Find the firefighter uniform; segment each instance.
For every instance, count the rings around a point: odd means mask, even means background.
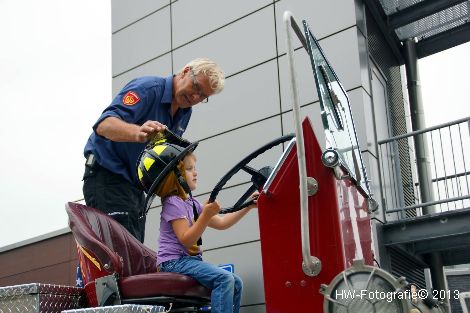
[[[93,126],[93,132],[90,136],[84,150],[84,154],[87,159],[85,169],[83,191],[86,204],[103,211],[114,218],[124,226],[138,239],[143,242],[145,227],[145,217],[138,219],[144,209],[145,196],[139,185],[135,172],[136,165],[140,154],[145,147],[146,143],[124,142],[115,142],[98,135],[96,131],[97,126],[107,117],[115,117],[132,124],[140,125],[149,120],[155,120],[165,125],[174,133],[181,136],[188,124],[192,112],[192,108],[179,109],[172,118],[170,109],[171,109],[173,82],[173,76],[163,77],[148,76],[137,78],[129,82],[119,93],[105,110]]]

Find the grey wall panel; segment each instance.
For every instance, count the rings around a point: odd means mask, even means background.
[[[284,0],[275,3],[276,9],[277,35],[279,54],[286,53],[286,33],[283,18],[284,11],[288,10],[292,12],[302,30],[303,30],[302,20],[306,20],[315,36],[320,39],[350,27],[356,24],[354,1],[346,0],[314,1]],[[298,48],[300,46],[300,42],[296,40]]]
[[[259,233],[258,214],[257,209],[252,209],[244,218],[235,225],[228,229],[222,231],[208,228],[204,234],[204,241],[203,241],[205,249],[210,249],[224,247],[222,246],[236,244],[242,242],[247,242],[260,239]]]
[[[266,308],[265,305],[250,305],[252,306],[248,306],[242,307],[240,309],[240,313],[264,313],[266,312]]]
[[[377,128],[377,139],[382,140],[391,137],[392,131],[391,123],[390,118],[390,112],[388,108],[388,99],[386,83],[385,79],[376,66],[372,64],[371,69],[371,80],[373,100],[374,111],[375,115],[376,125],[381,125],[381,127]]]
[[[365,128],[366,133],[360,135],[365,137],[366,142],[366,146],[362,147],[362,149],[368,149],[374,156],[378,155],[376,144],[377,137],[376,132],[376,127],[374,121],[374,113],[372,105],[372,100],[370,95],[364,90],[362,90],[362,96],[363,110],[355,114],[363,114],[364,118]],[[359,122],[355,122],[356,124]],[[358,133],[358,137],[360,136]]]
[[[306,117],[308,117],[312,123],[314,131],[322,149],[325,149],[325,137],[322,123],[320,113],[320,105],[319,101],[301,108],[301,115],[302,121]],[[283,123],[283,129],[284,133],[291,133],[295,132],[293,119],[293,115],[292,110],[282,115]]]
[[[140,0],[138,3],[127,0],[111,0],[112,16],[112,31],[114,32],[138,20],[147,15],[152,13],[170,3],[169,0]]]
[[[318,100],[318,96],[313,73],[308,53],[303,48],[294,52],[294,61],[296,70],[299,100],[301,106]],[[292,109],[293,100],[292,99],[291,82],[286,55],[279,58],[279,74],[280,78],[282,111],[284,112]]]
[[[201,0],[197,1],[187,0],[181,0],[174,3],[172,9],[173,33],[173,46],[177,47],[214,30],[256,10],[272,3],[272,1],[264,0],[239,1],[223,0]],[[209,13],[210,18],[199,18],[208,16]]]
[[[190,123],[187,129],[187,132],[191,138],[206,138],[215,134],[233,129],[280,113],[279,104],[278,88],[277,65],[275,60],[273,60],[231,77],[226,80],[226,84],[224,89],[221,93],[210,98],[209,103],[197,105],[193,111],[193,115]]]
[[[274,20],[273,6],[269,6],[236,22],[218,30],[196,41],[175,50],[174,53],[174,64],[176,69],[187,63],[187,61],[196,57],[208,57],[219,63],[224,70],[227,76],[265,61],[276,56],[275,43]]]
[[[159,197],[155,197],[153,200],[153,201],[150,207],[150,211],[154,209],[156,209],[160,210],[161,203],[161,199]]]
[[[356,133],[361,150],[369,150],[375,155],[377,155],[375,144],[376,137],[375,136],[375,130],[373,124],[373,118],[370,98],[368,94],[361,88],[348,92],[348,95],[351,109],[354,120]]]
[[[339,79],[342,83],[345,89],[348,90],[355,88],[362,85],[361,67],[360,63],[358,42],[357,33],[357,27],[352,27],[330,37],[323,39],[319,43],[328,60],[333,67]]]
[[[112,38],[112,71],[114,76],[139,65],[171,50],[170,15],[170,9],[167,7],[114,34]]]
[[[368,53],[367,40],[363,34],[357,26],[356,31],[356,35],[358,43],[358,54],[360,67],[360,71],[362,86],[368,94],[371,94],[371,89],[369,65],[369,57]]]
[[[379,171],[378,165],[376,157],[367,151],[367,152],[362,153],[362,158],[364,163],[366,167],[368,178],[370,181],[369,185],[371,192],[373,198],[378,202],[379,206],[379,212],[383,212],[382,201],[381,203],[382,196],[380,188]],[[376,217],[382,219],[383,218],[381,214],[378,214]]]
[[[255,242],[208,251],[206,251],[203,255],[204,260],[213,264],[225,264],[230,263],[234,264],[235,272],[237,274],[242,278],[244,285],[244,290],[242,296],[242,305],[247,304],[255,304],[264,303],[263,274],[261,252],[261,246],[260,242]]]
[[[368,33],[367,32],[365,9],[365,5],[364,1],[354,1],[355,10],[355,14],[356,24],[358,28],[364,34]]]
[[[171,63],[171,57],[170,53],[168,53],[154,60],[153,60],[125,73],[113,78],[113,97],[131,80],[137,77],[144,76],[160,76],[165,77],[172,74]]]
[[[232,131],[220,136],[217,136],[201,142],[195,152],[197,157],[198,181],[198,187],[197,194],[199,194],[211,191],[220,178],[235,165],[246,156],[263,145],[281,136],[281,131],[279,123],[279,117],[276,117]],[[253,161],[250,165],[255,168],[260,168],[266,165],[275,164],[282,152],[279,146],[268,151],[262,156]],[[227,186],[232,186],[236,184],[247,182],[249,178],[247,174],[234,176],[232,180],[227,183]]]
[[[157,244],[159,236],[160,224],[160,220],[161,206],[150,209],[146,217],[145,237],[144,244],[152,249],[156,251],[158,246]]]

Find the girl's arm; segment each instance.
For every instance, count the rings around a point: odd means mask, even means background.
[[[205,230],[209,224],[211,219],[219,213],[220,207],[219,203],[216,201],[208,204],[205,204],[201,213],[198,219],[194,224],[190,226],[188,220],[182,218],[174,220],[171,222],[173,230],[179,241],[188,249],[193,246],[202,235]]]
[[[252,196],[255,203],[239,211],[233,213],[229,213],[222,216],[218,215],[213,216],[210,220],[208,226],[215,229],[219,230],[223,230],[228,228],[234,225],[252,209],[257,207],[257,198],[260,193],[256,192]]]

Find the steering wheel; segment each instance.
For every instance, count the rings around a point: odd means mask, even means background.
[[[270,142],[259,148],[244,158],[222,177],[211,192],[209,199],[209,203],[215,201],[218,194],[228,181],[237,173],[242,170],[251,175],[251,180],[252,184],[232,207],[226,208],[219,211],[219,214],[224,214],[238,211],[254,203],[254,199],[247,201],[251,194],[262,187],[271,173],[272,169],[271,167],[267,166],[259,170],[257,170],[247,165],[251,161],[268,150],[295,137],[295,134],[289,134],[278,138]]]

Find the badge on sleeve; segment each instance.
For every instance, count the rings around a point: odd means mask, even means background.
[[[123,96],[122,101],[124,105],[132,106],[136,104],[140,101],[140,98],[136,92],[132,91],[129,91]]]

